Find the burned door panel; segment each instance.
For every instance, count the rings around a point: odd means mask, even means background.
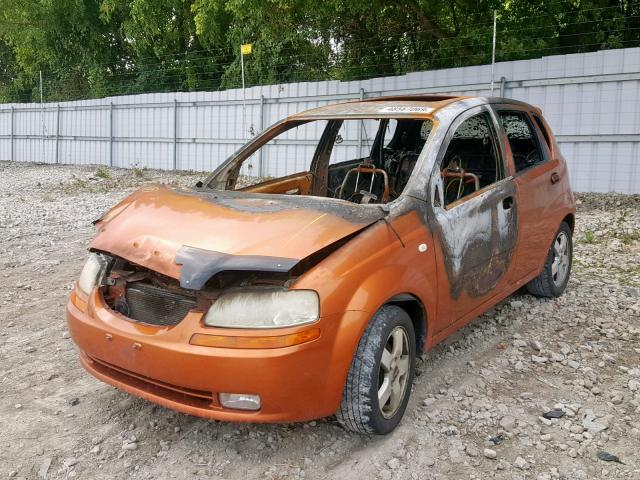
[[[517,239],[517,207],[515,203],[515,188],[512,180],[505,180],[490,190],[463,202],[452,209],[436,209],[435,214],[436,234],[443,253],[443,261],[449,285],[449,293],[452,300],[458,300],[463,292],[470,298],[478,298],[495,291],[496,287],[505,277]]]
[[[470,109],[453,121],[443,141],[431,175],[430,186],[431,201],[428,208],[427,218],[438,246],[436,250],[439,288],[438,297],[438,326],[442,329],[460,319],[488,300],[502,292],[505,288],[510,277],[511,262],[518,236],[518,209],[515,184],[506,167],[504,151],[498,140],[497,118],[489,109],[481,107]]]

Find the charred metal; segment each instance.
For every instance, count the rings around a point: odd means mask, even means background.
[[[208,202],[228,208],[239,212],[256,214],[282,212],[297,210],[308,210],[338,216],[352,223],[370,224],[384,217],[387,212],[379,205],[362,206],[334,199],[302,195],[295,195],[260,193],[252,193],[247,197],[247,191],[235,191],[231,190],[215,191],[204,189],[173,188],[174,193],[185,195],[191,195]]]
[[[226,271],[249,272],[261,272],[279,274],[286,274],[300,261],[297,259],[251,255],[231,255],[220,252],[210,251],[183,245],[176,254],[176,263],[182,265],[180,281],[180,287],[188,289],[199,290],[213,277],[219,273]]]

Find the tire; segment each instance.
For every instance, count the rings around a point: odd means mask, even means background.
[[[361,337],[348,374],[339,411],[336,414],[339,423],[347,430],[358,433],[383,435],[389,433],[398,425],[404,414],[410,396],[414,375],[415,354],[416,345],[414,327],[408,314],[400,307],[389,305],[382,307],[374,316]],[[381,408],[378,396],[379,390],[386,385],[383,396],[387,398]],[[402,346],[398,356],[396,346]],[[383,365],[383,355],[385,351],[385,359]]]
[[[559,297],[564,291],[568,282],[571,272],[573,248],[572,241],[572,233],[571,229],[567,223],[563,222],[560,227],[548,252],[544,266],[540,274],[526,285],[527,291],[532,294],[539,297]],[[563,247],[561,244],[561,237],[566,242]]]

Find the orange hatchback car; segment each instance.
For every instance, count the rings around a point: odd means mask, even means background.
[[[395,428],[404,414],[412,388],[415,358],[521,287],[538,296],[555,297],[563,293],[570,275],[575,206],[563,157],[539,108],[508,99],[420,95],[381,98],[324,106],[289,117],[259,134],[192,189],[150,184],[130,195],[95,222],[98,231],[90,246],[90,254],[68,303],[67,318],[84,367],[98,379],[132,394],[185,413],[227,421],[276,422],[302,421],[335,414],[343,427],[356,432],[384,434]],[[298,164],[301,172],[240,187],[247,166],[270,156],[280,166],[284,160]]]

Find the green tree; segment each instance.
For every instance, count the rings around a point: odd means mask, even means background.
[[[406,73],[412,71],[488,63],[491,58],[493,11],[498,12],[497,59],[501,61],[640,45],[640,3],[635,0],[510,0],[501,2],[497,0],[312,0],[0,0],[0,101],[39,99],[38,72],[43,71],[45,99],[60,100],[142,92],[211,90],[240,86],[239,45],[252,42],[254,48],[245,65],[247,85],[331,79],[348,80]]]
[[[47,98],[52,100],[84,97],[100,84],[100,72],[96,72],[97,67],[114,62],[118,49],[113,48],[117,40],[113,37],[99,18],[99,5],[97,1],[87,0],[42,0],[38,1],[24,0],[0,0],[0,38],[4,44],[11,49],[16,66],[12,75],[13,91],[17,94],[38,98],[39,94],[39,70],[44,73]]]
[[[130,93],[140,91],[211,89],[218,89],[226,60],[224,53],[218,50],[222,43],[209,42],[210,50],[206,50],[196,32],[195,15],[191,1],[183,0],[104,0],[100,7],[100,18],[113,30],[118,31],[121,36],[127,39],[127,49],[131,52],[113,80],[122,79],[121,89],[116,81],[113,86],[118,86],[121,93]]]
[[[222,86],[226,88],[240,86],[240,45],[244,43],[252,43],[255,47],[245,66],[246,81],[249,85],[268,84],[283,81],[300,81],[327,78],[331,51],[328,33],[321,28],[323,19],[320,10],[326,11],[321,2],[306,0],[194,0],[193,9],[196,13],[196,22],[199,35],[207,45],[224,40],[227,46],[227,65],[223,78]],[[220,30],[220,18],[228,19],[226,32]]]

